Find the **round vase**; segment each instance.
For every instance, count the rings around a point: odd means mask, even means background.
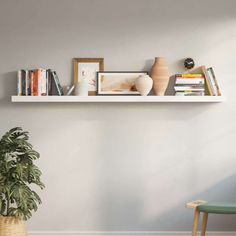
[[[25,236],[27,235],[26,230],[25,222],[24,221],[12,216],[0,216],[0,236]]]
[[[166,90],[169,82],[169,73],[167,64],[165,58],[161,57],[156,57],[153,65],[151,71],[151,77],[153,80],[153,85],[156,95],[160,96],[164,96]]]
[[[81,80],[83,81],[78,82],[76,86],[75,87],[75,95],[80,96],[88,96],[88,83],[84,80],[85,81]]]
[[[137,90],[141,95],[142,96],[147,96],[151,90],[153,85],[153,81],[152,78],[147,75],[142,75],[138,77],[135,81],[135,85]]]

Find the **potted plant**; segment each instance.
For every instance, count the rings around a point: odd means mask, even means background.
[[[34,150],[32,146],[28,141],[28,132],[23,131],[22,128],[17,127],[12,129],[3,136],[0,141],[0,236],[26,236],[25,221],[28,220],[32,215],[32,211],[36,211],[38,204],[41,204],[41,200],[37,193],[29,187],[32,183],[43,189],[44,185],[41,181],[41,172],[38,167],[34,163],[34,161],[39,158],[39,153]]]

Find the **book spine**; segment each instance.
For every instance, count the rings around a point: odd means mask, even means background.
[[[210,68],[207,69],[207,70],[211,76],[213,80],[214,86],[215,86],[216,96],[221,96],[221,92],[220,91],[219,86],[216,79],[215,74],[212,67]]]
[[[204,74],[205,78],[205,87],[207,92],[208,90],[208,94],[211,96],[213,96],[213,91],[212,90],[210,81],[208,73],[205,66],[202,66],[201,68]]]
[[[24,70],[22,70],[22,79],[21,88],[22,96],[25,96],[26,94],[26,71]]]
[[[49,70],[46,70],[46,94],[48,97],[49,93]]]
[[[32,69],[30,72],[30,90],[31,92],[30,91],[31,96],[34,96],[34,72]]]
[[[60,83],[59,79],[56,72],[54,71],[53,70],[53,75],[55,82],[58,92],[59,96],[62,96],[63,95],[63,91],[61,86]]]
[[[212,72],[207,69],[208,74],[211,86],[212,92],[213,92],[213,96],[217,96],[217,90],[214,79],[211,73]]]
[[[31,72],[29,69],[28,73],[27,84],[27,95],[30,96],[31,94]]]
[[[41,84],[40,89],[40,95],[42,96],[46,96],[47,94],[47,80],[46,75],[47,77],[46,72],[46,70],[44,69],[40,69],[40,80]]]
[[[203,92],[177,92],[176,91],[175,96],[203,96],[206,94]]]
[[[178,77],[176,78],[176,82],[174,83],[179,84],[204,84],[204,78],[197,78],[193,79],[191,78],[187,79]]]
[[[33,84],[32,89],[32,95],[34,96],[38,96],[38,73],[39,75],[38,70],[34,70],[33,73],[33,81],[32,86]]]
[[[51,69],[48,69],[48,77],[47,81],[48,79],[47,88],[49,97],[51,95],[53,95],[52,86],[53,81],[52,77],[52,73]]]
[[[23,71],[19,70],[17,72],[17,95],[20,96],[22,95],[21,87],[22,79],[22,72]]]
[[[28,96],[28,81],[29,83],[28,79],[29,75],[29,71],[27,70],[25,70],[25,95]]]
[[[205,91],[205,90],[204,86],[176,86],[174,87],[175,91]]]
[[[37,73],[37,96],[41,96],[41,92],[42,88],[41,89],[42,83],[42,69],[40,68],[35,70],[37,71],[36,75]]]
[[[185,78],[204,78],[203,74],[198,73],[194,73],[192,74],[177,74],[176,77]]]

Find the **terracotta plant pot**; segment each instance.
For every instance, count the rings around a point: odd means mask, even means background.
[[[135,86],[137,90],[141,95],[142,96],[147,96],[148,94],[151,90],[153,85],[153,80],[147,75],[142,75],[138,77],[135,81]]]
[[[151,77],[153,80],[154,86],[154,90],[157,96],[164,96],[165,92],[169,82],[169,73],[167,65],[165,58],[161,57],[156,57],[153,65],[151,71]]]
[[[15,217],[7,216],[0,216],[0,236],[25,236],[27,235],[26,230],[25,222],[24,221],[19,219]]]

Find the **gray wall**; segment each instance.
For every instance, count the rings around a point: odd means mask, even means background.
[[[0,133],[2,134],[13,126],[21,126],[30,132],[32,145],[42,154],[39,164],[44,173],[43,179],[47,187],[41,194],[44,203],[29,223],[30,230],[111,230],[115,231],[190,230],[192,218],[192,212],[184,208],[185,202],[196,199],[233,201],[236,197],[236,160],[235,155],[236,123],[235,66],[236,44],[236,0],[212,0],[203,1],[183,0],[54,0],[0,0]],[[149,70],[155,56],[166,56],[172,74],[182,71],[179,60],[188,56],[193,57],[198,65],[203,64],[214,67],[228,101],[220,104],[14,104],[10,102],[10,96],[15,93],[16,82],[15,71],[22,68],[49,67],[57,70],[63,85],[70,84],[72,79],[72,65],[71,61],[73,57],[105,57],[105,70]],[[212,216],[209,223],[209,230],[236,230],[235,217]]]

